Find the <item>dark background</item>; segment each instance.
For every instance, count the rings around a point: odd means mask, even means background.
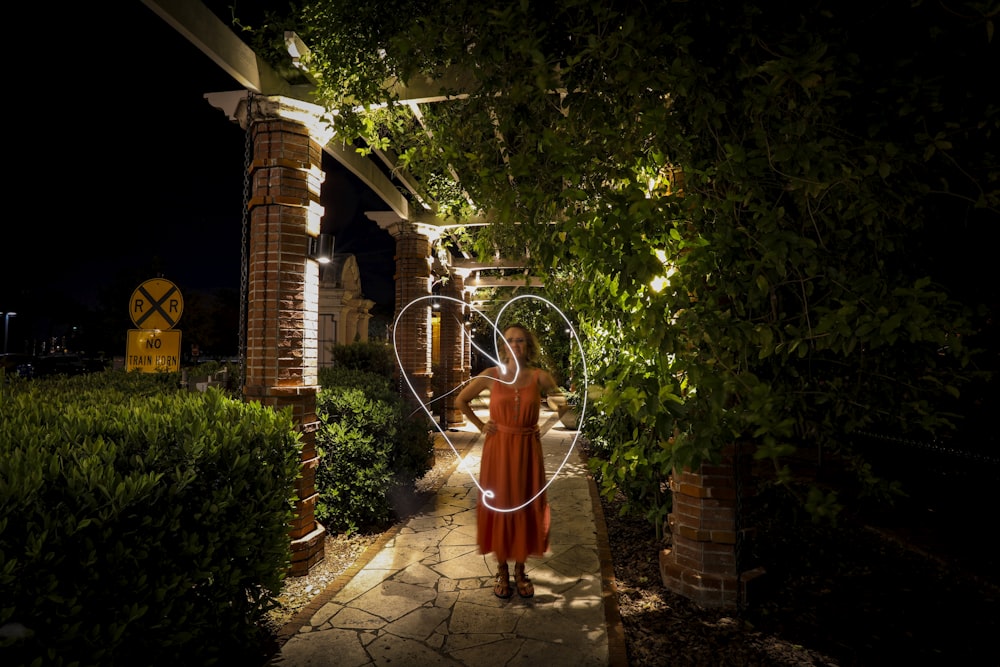
[[[139,0],[122,3],[74,3],[26,18],[16,27],[14,75],[8,82],[8,214],[0,235],[0,313],[17,312],[9,321],[9,352],[42,352],[49,341],[75,335],[88,354],[123,355],[127,329],[134,328],[128,311],[130,293],[144,281],[161,276],[177,285],[185,299],[185,312],[179,326],[187,343],[202,307],[214,311],[220,331],[210,336],[220,355],[236,353],[243,235],[245,132],[203,97],[207,93],[243,89],[236,81]],[[362,272],[362,290],[379,311],[393,312],[393,240],[362,214],[384,206],[348,172],[326,156],[327,179],[322,194],[326,220],[337,235],[337,252],[355,254]],[[90,340],[120,329],[120,346]]]

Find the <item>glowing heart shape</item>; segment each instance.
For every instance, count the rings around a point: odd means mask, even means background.
[[[443,437],[457,458],[462,458],[445,431],[439,424],[410,381],[399,357],[396,335],[400,319],[407,310],[422,301],[449,300],[470,307],[472,311],[487,321],[496,334],[495,338],[502,341],[509,348],[502,335],[502,331],[482,312],[462,300],[446,296],[424,296],[413,300],[401,309],[393,325],[393,344],[401,374],[408,387],[431,422]],[[496,496],[492,490],[483,488],[475,475],[467,471],[475,485],[479,489],[484,506],[498,512],[514,512],[528,506],[544,493],[556,478],[567,462],[576,445],[581,434],[577,431],[562,461],[557,469],[538,493],[526,502],[515,507],[505,508],[493,507],[488,501]],[[511,304],[521,299],[533,299],[541,301],[557,311],[566,324],[577,346],[583,366],[584,382],[579,417],[581,424],[586,410],[588,378],[585,356],[578,336],[572,324],[563,312],[551,302],[537,295],[519,295],[508,301],[497,314],[498,319],[502,318],[503,313]],[[478,347],[476,348],[493,361],[495,365],[500,366],[499,356],[499,347],[495,345],[493,357]],[[470,378],[435,401],[459,390],[472,379]],[[470,344],[474,343],[463,325],[463,335],[469,336]],[[498,378],[494,381],[506,382]]]

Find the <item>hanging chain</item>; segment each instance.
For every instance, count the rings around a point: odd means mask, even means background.
[[[242,393],[245,387],[247,354],[248,282],[248,247],[249,207],[251,192],[250,170],[252,163],[252,108],[254,96],[253,91],[247,91],[245,133],[245,146],[243,180],[242,225],[241,240],[239,338],[238,346],[239,368],[238,387]]]

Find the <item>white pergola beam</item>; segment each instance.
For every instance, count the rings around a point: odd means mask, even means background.
[[[517,276],[497,277],[486,276],[482,277],[471,277],[465,281],[465,289],[474,289],[496,287],[512,288],[523,287],[543,287],[544,283],[543,279],[535,276]]]
[[[265,96],[288,98],[312,104],[314,84],[291,85],[237,36],[229,27],[199,0],[142,0],[142,2],[246,89]],[[388,215],[433,229],[479,226],[491,224],[483,217],[478,216],[459,222],[445,220],[432,211],[410,209],[409,202],[390,179],[371,160],[360,155],[353,147],[335,136],[322,148],[370,188],[392,211]],[[439,79],[419,79],[404,85],[397,80],[384,82],[383,88],[396,98],[395,103],[408,105],[418,122],[424,122],[418,105],[466,98],[475,79],[454,68]],[[500,287],[543,286],[543,279],[529,276],[501,277],[477,277],[469,281],[471,287]],[[427,201],[426,195],[415,181],[399,170],[395,155],[378,153],[379,157],[419,202]],[[294,63],[311,82],[316,79],[302,66],[308,55],[308,47],[295,33],[286,33],[285,40]],[[236,112],[243,95],[237,92],[205,94],[206,98],[216,107],[223,109],[232,120],[239,122]],[[477,272],[487,269],[524,268],[524,263],[505,260],[490,262],[456,259],[451,266]]]
[[[470,259],[456,259],[451,262],[451,265],[456,268],[477,271],[492,269],[522,269],[527,267],[526,263],[522,260],[514,260],[507,258],[502,258],[489,261],[482,262]]]
[[[188,0],[141,0],[144,4],[176,30],[245,88],[266,95],[296,96],[291,85],[277,73],[248,46],[222,21],[202,3]],[[308,97],[300,97],[303,101],[308,101]]]

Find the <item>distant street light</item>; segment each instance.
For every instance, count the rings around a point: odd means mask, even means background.
[[[4,319],[4,342],[3,353],[7,354],[8,347],[8,343],[9,319],[16,316],[18,314],[15,312],[6,312]]]

